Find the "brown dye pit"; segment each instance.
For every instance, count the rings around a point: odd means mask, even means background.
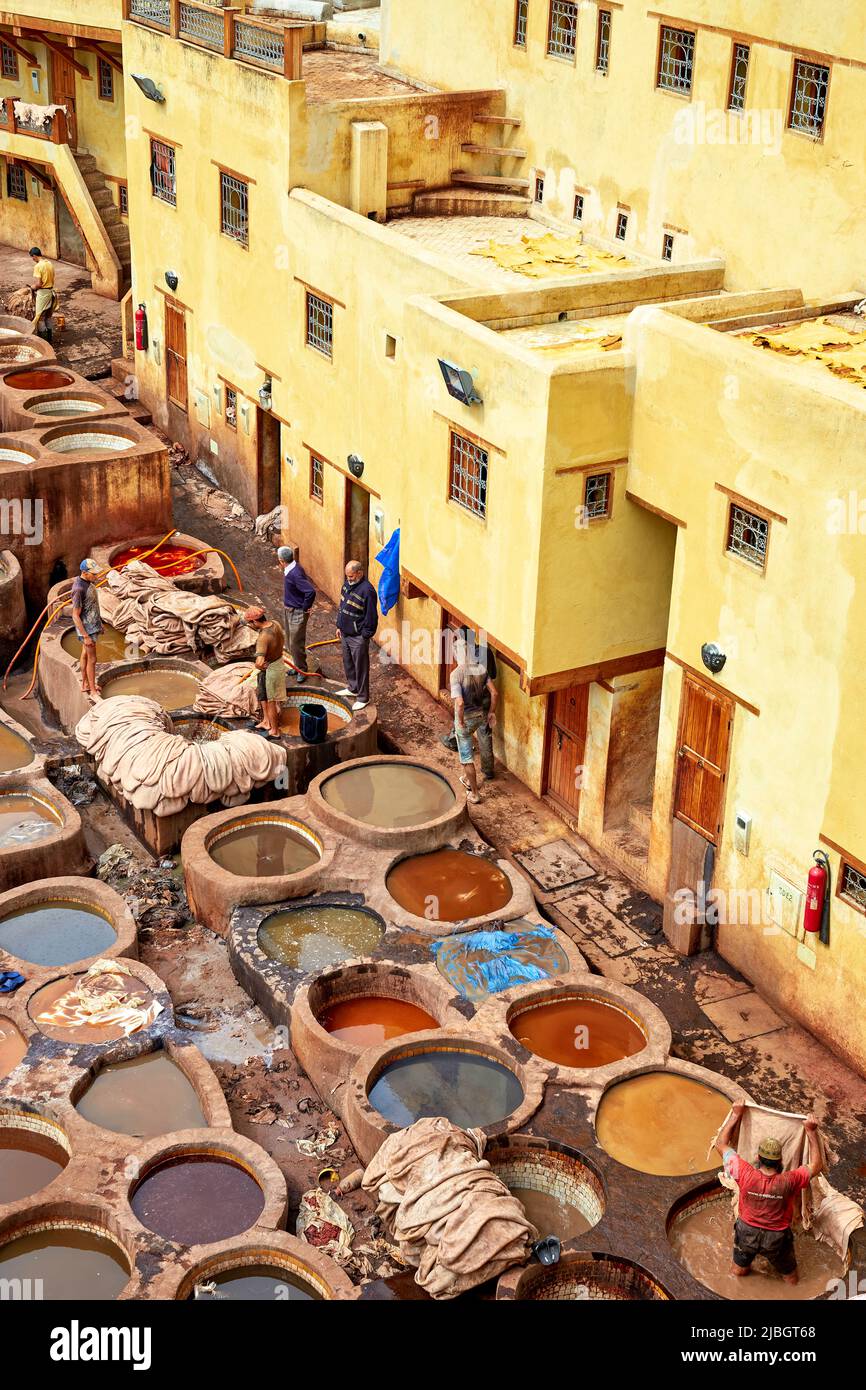
[[[600,1144],[610,1156],[631,1169],[656,1175],[675,1176],[705,1172],[721,1166],[719,1155],[708,1156],[711,1141],[727,1115],[731,1102],[725,1095],[695,1080],[672,1073],[653,1072],[618,1083],[604,1094],[596,1118],[596,1132]]]
[[[404,1055],[389,1063],[369,1089],[369,1102],[388,1121],[399,1128],[407,1127],[422,1117],[443,1117],[464,1128],[481,1127],[497,1123],[513,1112],[523,1101],[524,1091],[517,1077],[508,1067],[484,1055],[465,1050],[443,1048]]]
[[[288,1270],[263,1264],[259,1265],[247,1265],[213,1275],[205,1274],[190,1296],[196,1300],[263,1301],[281,1302],[290,1301],[319,1301],[322,1296],[312,1285]]]
[[[431,853],[413,856],[399,862],[387,875],[386,884],[391,896],[409,913],[432,920],[457,921],[486,915],[504,907],[512,898],[512,888],[508,877],[494,864],[484,858],[446,847]]]
[[[129,1280],[130,1273],[118,1247],[106,1237],[89,1230],[71,1226],[61,1226],[25,1234],[0,1247],[0,1278],[30,1280],[31,1296],[50,1301],[112,1300],[117,1297]]]
[[[65,1167],[68,1161],[68,1155],[61,1145],[44,1134],[31,1129],[0,1125],[0,1205],[32,1196],[50,1183]]]
[[[102,687],[102,693],[105,698],[134,695],[147,697],[155,701],[168,711],[192,706],[197,698],[200,687],[198,680],[193,676],[182,671],[157,669],[112,676]]]
[[[555,1235],[562,1241],[581,1235],[592,1229],[593,1224],[575,1207],[562,1200],[552,1193],[514,1186],[510,1190],[523,1206],[528,1220],[535,1226],[540,1236]]]
[[[450,786],[443,778],[425,768],[409,764],[383,762],[350,769],[327,779],[322,788],[322,796],[328,804],[355,821],[383,828],[391,828],[415,826],[438,818],[453,807],[456,799]]]
[[[0,920],[0,948],[23,961],[40,966],[63,966],[99,954],[116,942],[116,935],[108,919],[95,909],[71,901],[53,900],[42,904],[33,904]]]
[[[438,1028],[438,1020],[414,1004],[402,1000],[375,996],[362,996],[335,1002],[319,1016],[318,1021],[324,1029],[337,1039],[361,1048],[377,1045],[396,1037],[411,1033]]]
[[[788,1285],[759,1255],[747,1276],[736,1276],[731,1271],[734,1221],[730,1194],[721,1192],[684,1210],[676,1216],[669,1232],[669,1238],[676,1257],[696,1280],[725,1299],[738,1300],[809,1300],[825,1294],[833,1281],[844,1277],[843,1263],[829,1246],[801,1230],[795,1230],[794,1238],[799,1278],[798,1285]]]
[[[49,390],[61,388],[70,385],[74,382],[74,377],[67,372],[54,368],[29,368],[12,373],[5,378],[6,385],[18,390]]]
[[[44,802],[28,794],[1,794],[0,799],[0,849],[24,848],[28,845],[57,833],[63,822],[61,816]]]
[[[204,1127],[207,1123],[194,1088],[179,1067],[164,1052],[159,1051],[104,1068],[76,1104],[76,1110],[86,1120],[107,1130],[140,1138],[148,1138],[183,1129]]]
[[[201,1153],[170,1160],[154,1167],[134,1190],[130,1198],[132,1210],[142,1225],[166,1239],[189,1245],[222,1240],[241,1233],[256,1223],[264,1207],[264,1194],[252,1175],[237,1163],[214,1155]]]
[[[112,662],[125,659],[126,653],[126,639],[124,633],[106,624],[101,634],[96,639],[96,661],[101,662]],[[74,629],[69,629],[61,639],[61,646],[64,652],[76,659],[80,658],[83,645]]]
[[[10,1019],[0,1016],[0,1079],[10,1074],[26,1054],[28,1043],[17,1027]]]
[[[291,875],[309,867],[321,857],[310,841],[285,822],[261,820],[245,824],[223,835],[209,847],[210,856],[224,870],[241,877],[278,876]]]
[[[28,1013],[43,1035],[56,1040],[81,1045],[86,1043],[101,1044],[116,1041],[127,1035],[122,1024],[107,1025],[95,1024],[86,1024],[79,1026],[56,1025],[40,1022],[40,1016],[50,1010],[60,997],[68,993],[80,977],[64,976],[35,991],[28,1002]],[[141,1002],[141,1008],[146,1009],[154,997],[152,993],[139,979],[128,977],[127,987]],[[112,976],[105,976],[105,990],[111,989]]]
[[[264,920],[258,929],[258,945],[269,958],[305,973],[313,973],[347,960],[370,955],[381,940],[383,928],[376,916],[356,909],[332,906],[309,906],[275,913]]]
[[[0,725],[0,772],[13,771],[28,765],[33,760],[33,753],[27,742],[16,733],[4,725]]]
[[[595,1068],[633,1055],[646,1047],[646,1038],[640,1029],[628,1015],[616,1007],[594,999],[573,997],[545,1003],[523,1010],[509,1022],[510,1031],[527,1050],[558,1065],[579,1068]]]
[[[300,736],[300,705],[290,705],[285,706],[281,711],[279,718],[279,728],[282,735],[289,736]],[[348,721],[348,716],[342,717],[326,709],[327,717],[327,729],[328,733],[343,729]],[[315,698],[312,694],[309,701],[316,703]]]

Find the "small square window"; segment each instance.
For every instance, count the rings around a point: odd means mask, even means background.
[[[543,174],[536,174],[535,179],[534,201],[539,204],[543,203],[545,179]]]
[[[236,389],[230,386],[226,385],[225,390],[225,421],[227,426],[232,429],[237,429],[237,393]]]
[[[744,112],[750,53],[749,45],[735,43],[733,47],[729,94],[728,109],[734,112]]]
[[[829,81],[829,68],[801,60],[796,60],[794,70],[794,80],[789,125],[790,129],[818,138],[823,130]]]
[[[19,77],[18,54],[5,42],[0,45],[0,74],[3,78],[17,82]]]
[[[97,64],[98,95],[101,100],[108,101],[114,101],[114,72],[112,66],[104,59],[98,56]]]
[[[628,214],[621,210],[617,215],[615,237],[623,242],[626,238],[628,226]]]
[[[385,357],[391,359],[395,359],[397,354],[397,340],[393,335],[385,334]]]
[[[248,191],[247,182],[224,172],[220,172],[220,231],[246,248],[249,244]]]
[[[576,194],[574,200],[573,219],[579,222],[583,220],[584,214],[584,194]]]
[[[452,430],[451,437],[449,498],[478,517],[486,517],[487,489],[489,454],[482,446]]]
[[[118,185],[118,204],[120,215],[125,217],[128,216],[128,184],[121,181]]]
[[[306,343],[330,359],[333,354],[333,304],[308,290],[306,298],[307,306],[307,320]]]
[[[603,518],[610,516],[611,473],[606,472],[595,475],[587,475],[585,486],[584,507],[585,515],[588,520]]]
[[[515,46],[526,47],[527,37],[528,0],[516,0],[514,40]]]
[[[26,175],[23,168],[14,164],[7,164],[7,193],[10,198],[27,201],[27,188]]]
[[[577,17],[578,7],[576,0],[551,0],[550,7],[547,51],[549,55],[573,59],[575,55],[576,47]]]
[[[662,259],[669,262],[673,260],[674,238],[673,233],[663,233]]]
[[[599,9],[598,15],[596,66],[596,71],[606,76],[609,72],[612,20],[612,11],[605,9]]]
[[[154,197],[176,207],[175,151],[173,147],[159,140],[151,139],[151,183]]]
[[[310,462],[310,497],[323,506],[324,490],[324,462],[318,457],[311,453]]]
[[[765,568],[769,529],[769,520],[751,512],[737,504],[731,503],[729,513],[727,552],[740,557],[761,570]]]
[[[695,32],[662,25],[661,32],[657,85],[660,89],[688,95],[692,89],[695,43]]]
[[[862,912],[866,913],[866,873],[843,861],[841,868],[841,879],[839,887],[839,894],[846,899],[855,907]]]

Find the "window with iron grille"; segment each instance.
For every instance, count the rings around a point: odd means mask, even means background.
[[[225,421],[227,426],[233,429],[237,429],[237,391],[229,386],[225,386]]]
[[[478,517],[486,516],[488,468],[488,453],[482,446],[452,430],[450,453],[450,478],[449,497]]]
[[[18,55],[6,42],[0,45],[0,72],[3,78],[9,79],[15,81],[19,80]]]
[[[748,45],[735,43],[733,47],[728,109],[735,112],[744,112],[750,53],[750,49]]]
[[[589,520],[607,517],[610,513],[611,473],[606,472],[595,475],[587,475],[585,485],[584,506],[586,518]]]
[[[611,10],[599,9],[598,14],[596,69],[599,73],[607,75],[609,71],[611,37],[612,15]]]
[[[839,890],[840,895],[846,898],[850,903],[861,911],[866,912],[866,873],[843,861],[841,868],[841,880]]]
[[[808,134],[816,138],[822,133],[825,118],[827,94],[829,81],[829,68],[802,60],[796,60],[794,70],[794,78],[789,126],[793,130]]]
[[[25,170],[20,166],[10,163],[7,167],[7,193],[9,197],[23,201],[27,201],[27,187]]]
[[[673,257],[674,237],[672,233],[663,233],[662,259],[666,261],[672,261]]]
[[[151,180],[153,196],[175,207],[176,205],[175,151],[173,147],[159,140],[151,139]]]
[[[626,237],[628,225],[628,214],[625,212],[618,212],[617,217],[615,235],[617,239],[624,241]]]
[[[128,216],[128,185],[124,182],[118,183],[118,203],[121,216]]]
[[[736,555],[762,570],[765,565],[769,531],[769,521],[765,518],[752,513],[735,503],[730,504],[727,547],[728,553]]]
[[[573,216],[575,221],[582,221],[584,214],[584,194],[576,194],[574,200],[574,205]]]
[[[310,460],[310,497],[323,505],[324,487],[324,464],[322,460],[311,453]]]
[[[551,0],[550,8],[547,51],[549,55],[571,59],[575,56],[578,7],[574,0]]]
[[[517,46],[526,47],[527,38],[528,0],[516,0],[514,43]]]
[[[98,92],[99,98],[106,101],[114,101],[114,74],[111,66],[104,58],[98,57],[97,62]]]
[[[329,358],[332,357],[333,345],[333,304],[308,290],[307,295],[307,329],[306,340],[307,344]]]
[[[657,86],[661,89],[688,95],[692,87],[695,44],[695,32],[662,25]]]
[[[539,204],[543,202],[544,196],[544,187],[545,181],[543,175],[536,175],[535,180],[535,186],[534,201]]]
[[[221,171],[220,176],[220,231],[244,246],[249,245],[248,202],[248,183],[234,176]]]

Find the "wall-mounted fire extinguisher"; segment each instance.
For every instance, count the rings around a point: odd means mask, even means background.
[[[829,944],[830,887],[831,883],[830,863],[826,853],[820,850],[813,853],[814,862],[808,874],[803,926],[806,933],[818,933],[823,944]]]
[[[148,329],[145,303],[140,303],[135,311],[134,318],[135,346],[137,351],[146,351],[148,344]]]

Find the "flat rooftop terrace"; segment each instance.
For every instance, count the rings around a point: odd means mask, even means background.
[[[737,330],[733,335],[762,351],[769,352],[790,362],[794,367],[819,366],[837,378],[866,389],[866,318],[849,311],[842,311],[810,316],[784,322],[778,322]]]
[[[596,355],[622,349],[624,327],[629,315],[619,314],[541,323],[501,330],[499,336],[550,361],[569,362],[590,355]]]
[[[303,57],[303,78],[306,84],[307,101],[314,104],[350,100],[366,100],[375,98],[407,96],[423,90],[410,82],[398,79],[379,71],[377,54],[360,51],[322,49],[305,51]]]

